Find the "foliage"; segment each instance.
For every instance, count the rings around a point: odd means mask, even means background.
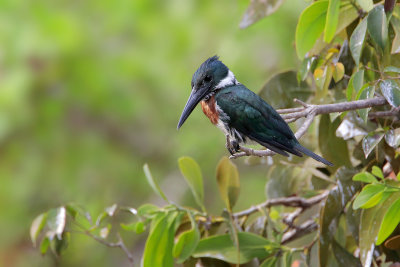
[[[301,63],[296,76],[292,71],[278,74],[262,88],[260,95],[272,104],[276,102],[286,106],[295,97],[312,104],[321,104],[368,99],[383,95],[387,105],[359,109],[341,114],[333,113],[321,116],[317,124],[302,141],[306,146],[317,145],[313,140],[318,140],[318,149],[325,158],[336,165],[329,168],[309,159],[283,159],[279,156],[266,162],[261,159],[248,158],[248,164],[262,164],[268,175],[265,202],[235,213],[241,185],[238,168],[227,158],[222,158],[217,167],[216,181],[225,209],[218,211],[220,216],[208,211],[210,206],[205,203],[203,175],[198,163],[190,157],[179,158],[179,167],[198,207],[182,206],[170,201],[150,172],[148,165],[143,168],[150,186],[167,204],[163,206],[144,204],[138,208],[110,206],[93,222],[85,211],[73,205],[66,205],[39,215],[32,223],[31,236],[33,243],[39,243],[43,255],[49,248],[58,256],[65,248],[72,232],[79,231],[110,247],[120,247],[132,261],[132,256],[118,232],[125,230],[140,233],[149,230],[142,259],[143,266],[173,266],[175,261],[193,267],[198,261],[205,265],[230,264],[252,264],[264,266],[302,264],[306,266],[369,266],[400,261],[399,243],[400,201],[400,141],[399,126],[400,84],[399,26],[400,6],[388,1],[384,4],[366,0],[357,1],[321,0],[311,3],[300,15],[295,34],[296,51]],[[245,27],[276,10],[284,2],[253,0],[241,25]],[[122,211],[130,215],[123,224],[115,224]],[[283,84],[289,84],[291,89],[272,91]],[[300,121],[292,127],[301,127]]]

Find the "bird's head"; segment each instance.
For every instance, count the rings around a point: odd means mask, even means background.
[[[231,71],[220,61],[219,61],[217,55],[207,59],[196,71],[193,75],[191,84],[192,90],[188,100],[185,106],[179,121],[177,129],[179,129],[188,117],[199,102],[204,99],[207,99],[211,96],[218,90],[227,86],[232,85],[237,83],[235,77]]]

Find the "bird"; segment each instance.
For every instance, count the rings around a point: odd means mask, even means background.
[[[225,64],[220,61],[218,56],[213,56],[204,61],[193,75],[191,83],[191,93],[184,108],[178,123],[177,128],[179,130],[197,105],[200,103],[204,114],[208,117],[212,124],[216,125],[225,134],[227,142],[226,146],[228,150],[232,155],[240,151],[240,145],[245,143],[249,140],[254,141],[263,146],[278,154],[288,157],[289,153],[300,157],[304,154],[328,166],[334,166],[331,162],[316,154],[301,145],[288,125],[273,107],[269,105],[266,101],[242,84],[238,82],[233,73]]]

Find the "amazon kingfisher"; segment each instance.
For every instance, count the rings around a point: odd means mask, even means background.
[[[234,74],[215,56],[206,60],[197,70],[193,75],[191,84],[192,90],[188,100],[184,108],[177,127],[179,129],[189,116],[199,102],[205,115],[209,118],[211,122],[223,131],[227,139],[227,148],[232,155],[240,150],[240,145],[250,139],[271,150],[284,156],[289,156],[289,153],[302,157],[303,153],[318,161],[333,167],[333,164],[299,144],[299,143],[289,126],[279,114],[272,107],[256,94],[237,81]]]

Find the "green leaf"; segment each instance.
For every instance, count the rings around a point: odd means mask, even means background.
[[[368,156],[379,143],[382,139],[384,135],[384,133],[382,132],[372,132],[363,138],[362,142],[362,146],[364,153],[366,159]]]
[[[377,166],[373,166],[372,169],[372,174],[381,179],[384,179],[384,176],[382,170],[378,167]]]
[[[157,266],[172,267],[174,266],[174,262],[172,254],[173,245],[174,241],[175,227],[174,228],[175,221],[178,216],[178,212],[174,211],[163,215],[158,218],[150,232],[147,240],[145,246],[142,262],[142,267],[150,267]]]
[[[353,178],[353,181],[360,181],[365,183],[369,183],[378,182],[376,178],[368,172],[357,173]]]
[[[319,146],[322,154],[324,158],[330,161],[335,163],[335,166],[329,167],[335,170],[340,166],[351,166],[349,154],[346,142],[341,138],[337,137],[335,133],[337,129],[341,122],[339,117],[332,122],[330,120],[329,115],[325,114],[321,116],[319,127]]]
[[[50,241],[49,237],[46,236],[42,241],[40,245],[40,251],[43,256],[47,251],[49,247],[50,243]]]
[[[396,107],[400,106],[400,88],[398,84],[393,80],[388,79],[383,81],[380,84],[380,88],[383,95],[388,102],[391,106]]]
[[[346,95],[348,100],[350,101],[354,99],[354,98],[362,87],[364,82],[364,71],[363,69],[354,73],[351,77],[349,81],[348,87],[346,91]]]
[[[400,181],[400,171],[397,175],[397,180]]]
[[[120,224],[121,228],[127,231],[132,231],[138,234],[139,234],[145,231],[146,228],[143,222],[142,221],[138,221],[130,224],[124,224],[122,223]]]
[[[279,248],[279,244],[277,244],[260,236],[246,232],[239,232],[238,235],[240,251],[238,256],[236,247],[231,239],[229,234],[213,236],[201,240],[192,256],[197,258],[200,257],[208,257],[218,259],[235,264],[243,264],[248,262],[255,258],[265,258],[271,255]],[[240,258],[240,262],[238,262],[238,258]]]
[[[388,130],[385,134],[385,140],[388,145],[395,149],[399,147],[400,145],[400,128],[396,128],[398,129],[392,129]]]
[[[350,50],[357,67],[359,65],[361,53],[365,39],[367,28],[367,18],[364,18],[357,26],[353,32],[350,39]]]
[[[370,209],[366,209],[362,210],[361,220],[360,225],[359,243],[360,251],[360,259],[364,267],[365,266],[371,266],[372,261],[376,238],[378,234],[379,228],[383,219],[384,215],[393,202],[399,199],[400,194],[393,193],[386,200],[382,202],[378,205]]]
[[[273,13],[283,4],[284,0],[251,0],[250,4],[246,11],[245,12],[241,21],[239,27],[243,29],[253,24],[263,18],[272,14]]]
[[[181,172],[189,186],[191,190],[196,202],[203,210],[204,211],[205,210],[203,202],[204,202],[204,198],[203,179],[200,167],[199,166],[195,160],[189,157],[181,157],[178,161],[179,167],[181,171]]]
[[[277,262],[279,258],[274,256],[272,256],[263,261],[259,267],[273,267],[277,266]]]
[[[70,233],[68,232],[63,232],[61,240],[57,238],[50,241],[50,247],[52,251],[55,255],[60,256],[63,251],[65,251],[69,244],[70,240]]]
[[[192,255],[192,254],[195,250],[200,240],[200,232],[198,228],[194,218],[192,214],[188,213],[188,215],[191,221],[192,228],[189,230],[184,232],[179,236],[178,240],[174,246],[173,251],[173,256],[178,259],[178,263],[182,263]]]
[[[370,11],[367,19],[368,23],[367,24],[368,31],[371,37],[374,41],[382,50],[382,52],[385,48],[388,38],[388,27],[387,20],[383,5],[379,5],[374,8],[374,9]]]
[[[393,66],[389,66],[384,68],[384,72],[389,72],[400,73],[400,68]]]
[[[313,46],[324,30],[327,13],[329,2],[327,1],[318,1],[313,3],[304,10],[301,14],[297,25],[295,38],[296,44],[296,49],[298,57],[302,59],[305,55]]]
[[[47,213],[43,213],[39,215],[33,220],[33,221],[30,228],[30,236],[34,247],[35,245],[36,247],[36,240],[39,234],[42,230],[46,224],[47,218]]]
[[[317,63],[317,57],[315,56],[311,56],[313,57],[308,57],[303,60],[301,64],[300,68],[298,72],[298,76],[297,76],[299,81],[303,81],[306,79],[309,72],[313,72]],[[285,107],[287,107],[286,105]]]
[[[381,225],[379,231],[376,243],[376,245],[380,245],[394,230],[399,223],[400,221],[400,198],[399,198],[392,204],[385,214]]]
[[[286,71],[275,75],[265,84],[258,94],[262,98],[267,101],[274,103],[274,108],[278,109],[281,108],[289,108],[294,106],[293,98],[299,99],[306,102],[313,93],[310,88],[306,82],[297,82],[296,71]],[[310,61],[309,65],[310,69],[312,64]]]
[[[47,218],[47,225],[49,229],[46,233],[50,240],[53,240],[55,235],[60,241],[64,230],[66,222],[66,211],[65,207],[60,207],[55,209],[51,209],[48,213]]]
[[[353,203],[353,209],[364,208],[370,208],[378,204],[381,199],[382,199],[383,195],[383,193],[386,187],[384,185],[380,184],[369,184],[365,186],[361,192],[356,198]]]
[[[152,188],[155,193],[156,193],[167,202],[169,201],[163,192],[160,188],[158,184],[154,179],[152,175],[148,166],[148,164],[145,164],[143,167],[144,172],[146,177],[149,184]]]
[[[239,178],[239,174],[237,168],[227,157],[223,157],[218,164],[217,168],[217,172],[216,174],[220,195],[226,206],[229,211],[231,211],[237,200],[239,196],[240,186]]]
[[[334,239],[332,241],[332,251],[335,258],[339,264],[339,266],[348,266],[357,267],[357,266],[361,267],[361,264],[359,260],[351,254],[348,250],[344,248]]]
[[[336,174],[338,185],[328,193],[329,194],[321,208],[319,222],[320,227],[319,250],[319,260],[320,266],[327,266],[328,256],[331,250],[331,244],[337,229],[340,216],[345,208],[347,203],[351,200],[360,187],[360,183],[351,180],[355,173],[355,170],[343,167],[341,167]]]
[[[357,95],[356,99],[358,100],[369,99],[373,97],[375,92],[375,87],[373,86],[368,86],[368,84],[367,84],[361,88]],[[359,115],[363,120],[366,124],[368,117],[368,113],[371,108],[365,108],[363,109],[357,109],[357,112]]]
[[[400,53],[400,7],[398,6],[396,6],[390,20],[392,26],[395,33],[395,37],[393,39],[391,50],[391,54]]]
[[[372,10],[373,6],[373,1],[371,0],[356,0],[356,1],[361,7],[365,12],[370,12],[368,11]]]
[[[147,203],[145,204],[144,204],[138,208],[137,213],[139,216],[143,216],[146,217],[150,215],[151,216],[152,216],[156,213],[160,211],[160,208],[152,204],[148,203]]]
[[[329,2],[326,19],[324,34],[324,41],[327,43],[331,42],[334,36],[335,35],[339,17],[340,1],[341,0],[329,0]]]

